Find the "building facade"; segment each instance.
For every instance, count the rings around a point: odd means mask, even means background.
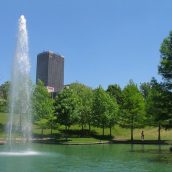
[[[36,82],[37,84],[39,80],[43,81],[44,84],[47,88],[49,92],[52,92],[57,93],[63,89],[64,85],[64,59],[61,55],[57,54],[54,53],[49,51],[45,51],[37,55],[37,63],[36,78]]]

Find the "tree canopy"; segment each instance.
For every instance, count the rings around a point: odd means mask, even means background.
[[[8,97],[9,93],[10,83],[11,82],[7,81],[6,82],[0,85],[0,112],[8,112],[8,99],[9,101]]]
[[[62,125],[65,125],[67,130],[67,127],[69,127],[73,124],[76,124],[78,121],[78,115],[80,108],[81,101],[80,100],[76,93],[70,87],[66,87],[58,94],[55,100],[55,111],[57,118],[58,122]]]
[[[93,90],[89,87],[83,84],[79,83],[73,83],[70,85],[70,89],[72,89],[79,98],[80,100],[80,105],[78,114],[79,118],[78,117],[78,122],[82,127],[82,131],[83,129],[83,127],[87,125],[88,123],[89,127],[90,130],[90,126],[92,122],[92,110],[93,94]]]
[[[42,129],[42,133],[43,133],[43,129],[50,127],[52,129],[53,126],[50,124],[52,124],[52,120],[56,120],[54,118],[54,100],[53,100],[48,92],[48,91],[44,86],[43,82],[41,81],[39,81],[37,85],[35,87],[32,98],[33,108],[33,114],[34,114],[33,118],[34,122],[38,124]]]
[[[118,113],[118,103],[117,105],[116,100],[112,99],[109,94],[106,93],[101,86],[94,91],[93,106],[93,122],[94,126],[99,127],[103,129],[103,136],[104,134],[104,128],[110,127],[110,133],[111,131],[111,127],[115,126],[113,125],[118,121],[116,121]],[[111,136],[111,133],[110,134]]]
[[[129,128],[131,128],[131,140],[133,140],[133,132],[134,128],[139,127],[143,124],[145,112],[145,106],[144,99],[136,84],[131,80],[130,80],[129,84],[124,88],[123,93],[123,103],[120,118],[120,122],[121,126]]]
[[[161,74],[164,80],[169,87],[172,88],[172,30],[169,34],[169,36],[164,39],[161,45],[160,49],[161,57],[161,61],[158,69],[159,73],[160,74]]]
[[[118,84],[113,84],[115,85],[109,85],[107,91],[109,94],[111,96],[115,99],[119,106],[120,105],[121,105],[123,100],[122,91],[122,90]]]

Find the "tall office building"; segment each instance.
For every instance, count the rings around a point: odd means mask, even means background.
[[[54,53],[50,51],[45,51],[47,52],[43,52],[37,55],[37,64],[36,79],[36,83],[38,83],[38,79],[39,80],[43,81],[49,92],[53,92],[57,93],[63,89],[64,85],[64,59],[61,55],[57,54]]]

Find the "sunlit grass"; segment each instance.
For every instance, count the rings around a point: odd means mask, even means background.
[[[0,113],[0,124],[6,124],[7,123],[8,115],[7,113]]]
[[[83,134],[82,136],[81,126],[77,125],[73,125],[75,126],[71,126],[69,130],[68,137],[69,142],[98,142],[102,136],[102,129],[100,128],[91,127],[91,133],[93,134],[88,134],[88,126],[85,126],[84,128],[84,132],[85,130],[87,134],[85,135]],[[34,125],[33,126],[33,131],[32,129],[33,135],[34,137],[56,137],[57,139],[61,139],[61,138],[66,136],[65,133],[65,127],[63,126],[59,126],[58,129],[54,130],[53,131],[53,135],[51,135],[51,130],[49,129],[44,129],[43,134],[43,136],[41,134],[41,130],[38,126]],[[144,127],[146,128],[138,129],[134,129],[134,139],[139,140],[140,140],[141,131],[144,130],[145,138],[145,140],[157,140],[158,134],[158,128],[156,127]],[[116,126],[112,128],[112,138],[114,139],[121,140],[129,140],[130,138],[130,129],[128,129],[122,128],[117,125]],[[5,134],[5,129],[7,121],[7,114],[5,113],[0,113],[0,139],[5,139],[6,135]],[[164,140],[172,140],[172,130],[166,130],[162,129],[161,132],[161,139]],[[108,136],[109,134],[109,130],[107,127],[105,130],[105,136]],[[102,139],[104,140],[108,140],[109,138],[110,137],[106,137]]]
[[[7,113],[0,113],[0,139],[2,139],[6,138],[6,133],[5,130],[6,132],[6,128],[7,118],[8,118]]]

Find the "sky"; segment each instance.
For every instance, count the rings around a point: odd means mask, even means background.
[[[172,27],[172,0],[28,0],[0,0],[0,84],[10,79],[12,62],[15,54],[16,40],[18,20],[21,14],[27,18],[27,26],[29,37],[29,54],[31,65],[31,78],[35,83],[36,73],[36,68],[37,54],[43,51],[49,50],[63,55],[65,59],[65,84],[69,84],[72,82],[80,82],[95,88],[101,85],[106,89],[111,84],[118,84],[123,87],[132,79],[135,83],[139,84],[143,82],[149,82],[153,76],[160,81],[162,77],[158,75],[158,66],[160,62],[160,46],[164,38],[167,37]]]

